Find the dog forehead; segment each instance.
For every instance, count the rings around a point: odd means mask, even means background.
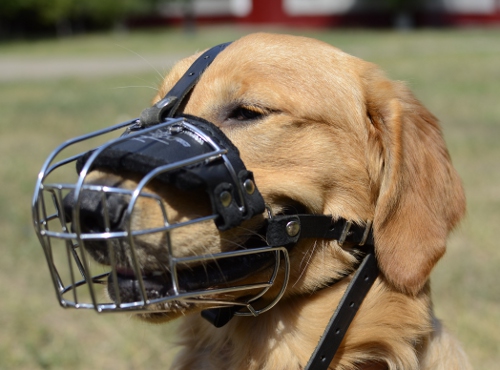
[[[272,60],[284,58],[288,60],[292,58],[296,60],[300,60],[304,56],[317,54],[334,53],[340,58],[353,58],[350,55],[331,45],[316,39],[300,36],[282,34],[260,33],[254,33],[243,37],[233,42],[226,50],[224,54],[229,57],[232,53],[242,53],[240,56],[246,59],[252,59],[256,57],[260,59],[268,59]]]
[[[188,105],[196,111],[205,111],[193,107],[198,104],[215,106],[223,103],[239,102],[248,103],[294,114],[314,111],[318,114],[327,109],[332,113],[353,115],[353,110],[361,108],[363,98],[360,77],[366,65],[363,61],[347,54],[334,47],[323,42],[303,37],[271,34],[252,34],[236,41],[220,54],[202,76],[191,97],[192,101]],[[352,107],[340,106],[344,102],[353,102]]]
[[[222,69],[225,76],[231,76],[231,80],[245,79],[250,76],[280,83],[288,88],[291,83],[306,85],[312,83],[349,82],[361,73],[358,66],[363,65],[362,61],[328,44],[317,40],[299,36],[268,34],[259,33],[246,36],[230,44],[226,50],[219,55],[207,72],[207,76],[214,74],[219,75]]]
[[[243,37],[233,42],[220,54],[216,58],[212,64],[205,72],[202,77],[202,81],[224,77],[228,80],[235,81],[246,79],[250,76],[256,78],[260,77],[275,82],[281,82],[285,85],[292,83],[307,85],[308,82],[325,84],[339,82],[351,83],[364,73],[370,64],[322,41],[305,37],[280,34],[254,33]],[[158,100],[163,96],[202,53],[198,53],[178,61],[165,78],[157,96]]]

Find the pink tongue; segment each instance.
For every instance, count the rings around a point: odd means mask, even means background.
[[[118,275],[120,275],[124,277],[135,278],[136,276],[136,275],[133,269],[129,268],[120,267],[116,267],[116,271]]]

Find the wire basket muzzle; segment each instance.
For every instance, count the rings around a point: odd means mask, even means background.
[[[56,149],[46,161],[40,172],[33,200],[33,212],[34,226],[44,251],[59,302],[63,307],[90,308],[100,312],[115,311],[168,311],[173,305],[206,304],[210,306],[240,305],[245,308],[239,314],[257,315],[273,306],[282,295],[288,278],[288,253],[284,247],[271,247],[262,242],[262,246],[224,252],[190,256],[178,256],[169,235],[179,228],[188,228],[203,222],[214,222],[219,230],[230,229],[261,213],[265,205],[253,181],[253,176],[244,166],[236,149],[225,136],[221,136],[216,127],[200,120],[182,118],[168,120],[160,125],[138,130],[130,129],[128,134],[105,142],[90,151],[66,155],[73,147],[125,127],[134,128],[138,122],[134,120],[68,141]],[[146,190],[147,186],[153,181],[186,190],[206,192],[210,198],[211,214],[172,224],[162,198]],[[123,171],[138,173],[142,176],[136,187],[132,189],[86,183],[87,175],[96,169],[119,173]],[[163,241],[153,256],[162,267],[162,272],[146,275],[140,261],[140,239],[150,235],[157,235]],[[89,192],[101,204],[102,227],[98,230],[87,230],[82,224],[82,203]],[[137,213],[136,204],[145,200],[154,204],[161,218],[151,227],[134,228],[131,221]],[[127,201],[120,228],[115,228],[108,204],[111,197],[121,197]],[[284,284],[274,298],[263,306],[253,304],[271,288],[277,279]],[[260,281],[248,283],[248,277],[257,265],[269,271]],[[218,298],[235,292],[246,298],[238,301],[228,301]],[[61,181],[66,176],[75,177],[74,168],[76,162],[77,181]],[[71,197],[72,211],[64,206]]]

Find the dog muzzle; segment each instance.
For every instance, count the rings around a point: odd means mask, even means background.
[[[194,303],[211,307],[231,307],[230,311],[243,315],[256,315],[271,308],[282,296],[287,283],[289,266],[286,247],[264,243],[265,236],[259,236],[260,244],[252,240],[231,251],[190,256],[178,256],[170,236],[175,230],[192,227],[200,223],[214,222],[219,231],[230,230],[255,217],[264,219],[265,205],[250,171],[246,169],[237,149],[218,127],[198,117],[180,116],[176,112],[204,71],[228,44],[222,44],[207,51],[193,64],[164,98],[143,112],[140,118],[73,139],[57,147],[48,158],[40,171],[32,204],[35,229],[43,248],[59,302],[63,307],[90,308],[99,312],[116,311],[169,311],[173,308]],[[146,191],[149,184],[164,188],[164,193],[173,188],[188,195],[202,193],[209,199],[210,212],[174,222],[159,194]],[[97,170],[118,174],[133,174],[136,184],[134,189],[92,184],[87,175]],[[154,227],[136,227],[133,220],[138,217],[138,204],[145,199],[156,206]],[[152,236],[161,241],[147,258],[155,259],[156,269],[147,273],[141,265],[139,254],[146,253],[139,245],[141,240]],[[274,285],[279,273],[283,273],[281,289],[268,304],[257,306],[253,304]],[[263,280],[249,284],[241,282],[260,269],[266,269],[269,273]],[[238,301],[220,299],[236,292],[245,297]],[[103,294],[98,285],[107,285],[107,294]],[[126,129],[118,138],[109,138]]]
[[[246,169],[235,146],[215,125],[195,117],[168,118],[162,123],[148,127],[135,120],[101,131],[71,140],[55,150],[47,160],[40,173],[33,203],[33,211],[35,227],[45,254],[60,303],[63,307],[93,308],[99,311],[161,311],[170,307],[167,302],[208,304],[212,307],[224,305],[247,307],[246,314],[257,314],[271,307],[256,308],[252,304],[273,285],[280,270],[284,275],[282,288],[273,301],[277,301],[284,291],[288,274],[288,255],[285,246],[254,245],[222,253],[181,257],[176,255],[176,246],[171,242],[170,233],[179,228],[189,228],[198,223],[213,222],[220,231],[232,229],[255,216],[264,219],[265,206],[251,172]],[[156,186],[181,190],[187,195],[201,191],[210,201],[211,213],[176,222],[172,221],[160,196],[147,191],[146,187],[152,183]],[[163,244],[155,249],[154,255],[160,255],[163,268],[146,276],[138,258],[140,238],[154,234]],[[86,183],[87,174],[97,170],[113,173],[132,173],[139,179],[134,190]],[[151,228],[135,228],[133,222],[141,198],[152,200],[162,218]],[[122,127],[129,127],[124,134],[82,154],[64,156],[76,146],[94,140]],[[255,266],[267,267],[270,272],[266,281],[249,284],[237,283],[257,271]],[[218,297],[239,290],[256,292],[239,302],[225,302]],[[118,261],[115,251],[125,248],[126,262]],[[107,284],[108,299],[96,287],[100,284]],[[65,176],[73,177],[76,165],[77,181],[60,181]],[[94,259],[104,264],[96,264]]]

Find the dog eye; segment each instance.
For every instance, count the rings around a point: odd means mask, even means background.
[[[232,111],[228,118],[231,119],[239,121],[243,121],[254,120],[261,118],[264,114],[264,112],[259,109],[255,107],[238,107]]]

